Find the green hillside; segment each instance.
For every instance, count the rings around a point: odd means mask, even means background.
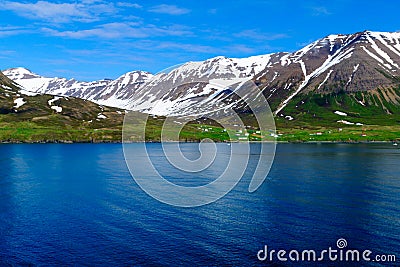
[[[80,142],[119,141],[121,137],[121,131],[124,112],[114,108],[103,107],[88,101],[74,98],[57,98],[48,95],[28,96],[18,93],[18,87],[2,75],[0,75],[0,142]]]
[[[400,141],[400,86],[396,88],[362,91],[350,93],[342,91],[326,94],[316,94],[311,92],[297,95],[283,110],[276,118],[277,140],[294,142],[303,141]],[[0,142],[121,142],[122,128],[125,112],[119,109],[102,106],[80,99],[69,97],[57,97],[46,95],[27,96],[20,94],[18,86],[4,76],[0,74]],[[180,134],[180,141],[199,141],[205,138],[209,138],[218,141],[237,141],[247,139],[251,141],[274,140],[270,132],[266,133],[259,132],[252,115],[244,112],[241,116],[247,128],[237,132],[230,132],[233,140],[229,138],[228,133],[217,123],[207,120],[194,121],[185,126]],[[146,133],[146,141],[160,141],[162,127],[165,117],[149,117]]]
[[[277,128],[283,135],[282,140],[291,140],[316,141],[320,140],[335,141],[393,141],[400,140],[400,86],[396,88],[362,91],[351,93],[340,91],[336,93],[324,94],[317,94],[311,93],[298,95],[286,106],[281,115],[276,118]]]

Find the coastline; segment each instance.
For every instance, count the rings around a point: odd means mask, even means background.
[[[361,140],[363,141],[329,141],[325,140],[317,141],[303,141],[299,140],[297,141],[251,141],[247,142],[256,144],[260,143],[293,144],[397,144],[397,141],[387,140],[367,141]],[[142,143],[144,142],[139,142],[131,141],[133,142],[111,141],[106,140],[102,141],[79,141],[57,140],[35,141],[6,141],[0,140],[0,144],[128,144]],[[201,143],[197,141],[188,142],[187,141],[166,141],[165,143]],[[224,144],[233,143],[248,143],[244,141],[240,142],[237,141],[229,142],[213,141],[216,143]],[[161,143],[163,142],[157,141],[146,141],[145,143]]]

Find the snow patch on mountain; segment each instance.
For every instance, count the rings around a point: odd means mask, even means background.
[[[318,89],[320,89],[328,80],[333,71],[334,70],[330,70],[323,81],[321,81],[323,82],[319,84]]]
[[[223,100],[231,106],[237,105],[229,97],[235,84],[252,79],[259,85],[264,93],[269,92],[268,99],[279,96],[279,100],[273,99],[276,103],[280,103],[274,113],[278,114],[296,96],[307,87],[307,92],[317,89],[323,89],[328,92],[331,85],[343,84],[346,90],[357,90],[357,86],[366,86],[371,85],[370,81],[360,82],[362,75],[373,73],[377,67],[393,75],[400,69],[400,33],[372,32],[367,31],[360,33],[345,35],[330,35],[314,42],[293,53],[276,53],[245,58],[229,58],[221,56],[198,62],[189,62],[154,75],[143,71],[128,72],[114,80],[107,79],[89,82],[83,82],[72,79],[43,77],[23,68],[16,68],[7,70],[3,73],[21,86],[20,94],[49,94],[59,96],[69,96],[85,99],[103,105],[138,111],[142,111],[157,115],[182,114],[193,112],[198,108],[212,107],[212,103],[217,103]]]
[[[335,111],[334,113],[340,116],[347,116],[347,113],[346,113],[339,111]]]
[[[57,113],[61,113],[63,109],[61,108],[63,107],[57,106],[51,106],[51,109],[55,110]]]
[[[51,106],[52,106],[54,102],[62,98],[60,97],[55,97],[52,99],[48,100],[48,105]]]
[[[305,78],[296,91],[290,95],[287,99],[284,100],[280,106],[275,112],[275,114],[277,114],[288,104],[290,100],[294,97],[305,87],[306,87],[311,79],[318,76],[326,71],[326,70],[335,65],[338,64],[345,59],[348,59],[352,54],[353,48],[343,51],[343,47],[335,51],[334,55],[328,55],[328,57],[322,65],[315,70],[310,74],[305,76]]]
[[[25,104],[26,104],[26,103],[23,98],[18,98],[14,100],[14,104],[15,104],[14,108],[17,109],[19,108]]]

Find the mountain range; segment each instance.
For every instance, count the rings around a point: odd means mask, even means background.
[[[86,142],[107,141],[114,142],[120,140],[123,120],[125,114],[123,110],[99,105],[89,101],[73,97],[56,96],[47,94],[34,95],[21,89],[19,85],[14,82],[0,72],[0,142]]]
[[[224,90],[226,85],[237,81],[250,79],[267,67],[270,56],[258,56],[242,59],[234,59],[223,57],[217,57],[201,62],[189,62],[167,72],[161,72],[154,75],[144,71],[134,71],[125,74],[115,80],[104,80],[88,82],[83,82],[72,79],[43,77],[24,68],[15,68],[4,70],[3,73],[23,88],[23,93],[30,94],[48,94],[62,96],[71,96],[92,101],[99,104],[114,107],[152,113],[158,115],[168,115],[174,111],[179,111],[194,99],[206,99],[218,90]],[[217,88],[209,84],[222,84]],[[184,85],[191,84],[182,88],[175,88]]]
[[[2,72],[20,88],[20,94],[32,95],[51,95],[88,100],[100,105],[148,113],[156,115],[183,115],[196,112],[196,107],[212,107],[204,104],[222,101],[233,103],[239,110],[245,106],[235,101],[235,93],[231,90],[232,85],[251,79],[267,99],[278,121],[295,125],[318,124],[322,126],[326,124],[358,125],[387,123],[391,125],[396,124],[400,121],[400,33],[363,31],[353,34],[340,34],[326,36],[293,53],[283,52],[238,59],[220,56],[200,62],[189,62],[155,74],[144,71],[131,71],[114,80],[105,79],[97,81],[85,82],[72,79],[43,77],[24,68],[11,68]]]

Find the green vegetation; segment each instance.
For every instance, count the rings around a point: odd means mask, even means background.
[[[383,125],[388,126],[399,125],[400,119],[400,109],[398,101],[400,101],[400,88],[389,90],[378,89],[371,92],[358,92],[350,94],[341,91],[337,93],[325,94],[316,94],[300,95],[294,98],[283,111],[284,116],[288,115],[293,117],[295,122],[299,125],[310,125],[331,126],[339,120],[344,120],[355,123],[361,123],[367,125]],[[344,112],[348,116],[341,116],[334,113],[336,111]]]
[[[400,142],[400,126],[366,126],[362,127],[348,126],[342,126],[342,128],[318,127],[292,128],[278,128],[279,137],[278,137],[277,141],[300,142],[321,142],[325,141],[336,142],[362,142],[387,141]]]
[[[117,109],[99,106],[91,102],[73,98],[61,98],[55,101],[53,96],[22,96],[4,89],[0,91],[0,142],[117,142],[121,140],[121,132],[124,113]],[[14,101],[19,98],[23,98],[24,105],[17,108]],[[62,107],[62,112],[57,112],[53,107]],[[48,100],[53,100],[50,106]]]
[[[346,93],[342,91],[329,94],[298,94],[275,119],[277,138],[273,132],[260,132],[252,114],[246,113],[240,114],[245,125],[243,129],[236,127],[225,129],[216,122],[208,120],[192,121],[184,126],[179,136],[179,141],[190,142],[196,142],[208,138],[219,142],[238,141],[268,141],[275,140],[285,142],[308,142],[337,141],[342,142],[395,141],[400,142],[400,88],[381,89],[365,92]],[[88,101],[72,98],[62,98],[56,99],[52,96],[21,96],[17,94],[11,84],[4,88],[0,88],[0,142],[121,142],[123,120],[125,115],[124,111],[115,108],[103,107]],[[161,141],[161,131],[165,117],[150,116],[147,121],[146,132],[146,141]],[[139,127],[144,124],[143,116],[137,116],[137,126],[133,123],[132,127]],[[18,107],[14,101],[22,97],[24,104]],[[57,112],[53,107],[62,107],[62,111]],[[135,136],[127,140],[136,141]],[[335,114],[336,111],[342,112],[342,115]]]
[[[282,112],[283,115],[276,118],[276,122],[278,133],[283,134],[277,139],[284,141],[345,141],[349,142],[354,141],[400,141],[400,87],[389,89],[377,89],[372,91],[364,92],[346,93],[340,90],[338,93],[324,94],[317,94],[299,95],[294,98]],[[335,114],[336,111],[344,113],[348,116]],[[291,116],[293,120],[288,120]]]
[[[168,127],[162,127],[165,121],[165,117],[158,116],[152,117],[150,116],[146,122],[145,131],[145,140],[151,142],[161,142],[161,132],[163,131],[164,140],[169,141],[198,142],[204,139],[211,139],[218,142],[223,142],[247,140],[254,141],[267,141],[274,140],[274,138],[270,136],[270,133],[261,133],[256,127],[249,126],[241,128],[239,127],[230,127],[230,129],[225,129],[219,124],[213,120],[201,119],[197,121],[191,121],[185,124],[180,131],[178,137],[174,136],[181,126],[181,122],[177,123],[172,129],[168,130]],[[133,142],[138,141],[143,141],[143,137],[139,133],[145,123],[144,119],[136,122],[132,118],[128,126],[125,126],[126,134],[132,136],[125,136],[124,141],[129,141]]]

